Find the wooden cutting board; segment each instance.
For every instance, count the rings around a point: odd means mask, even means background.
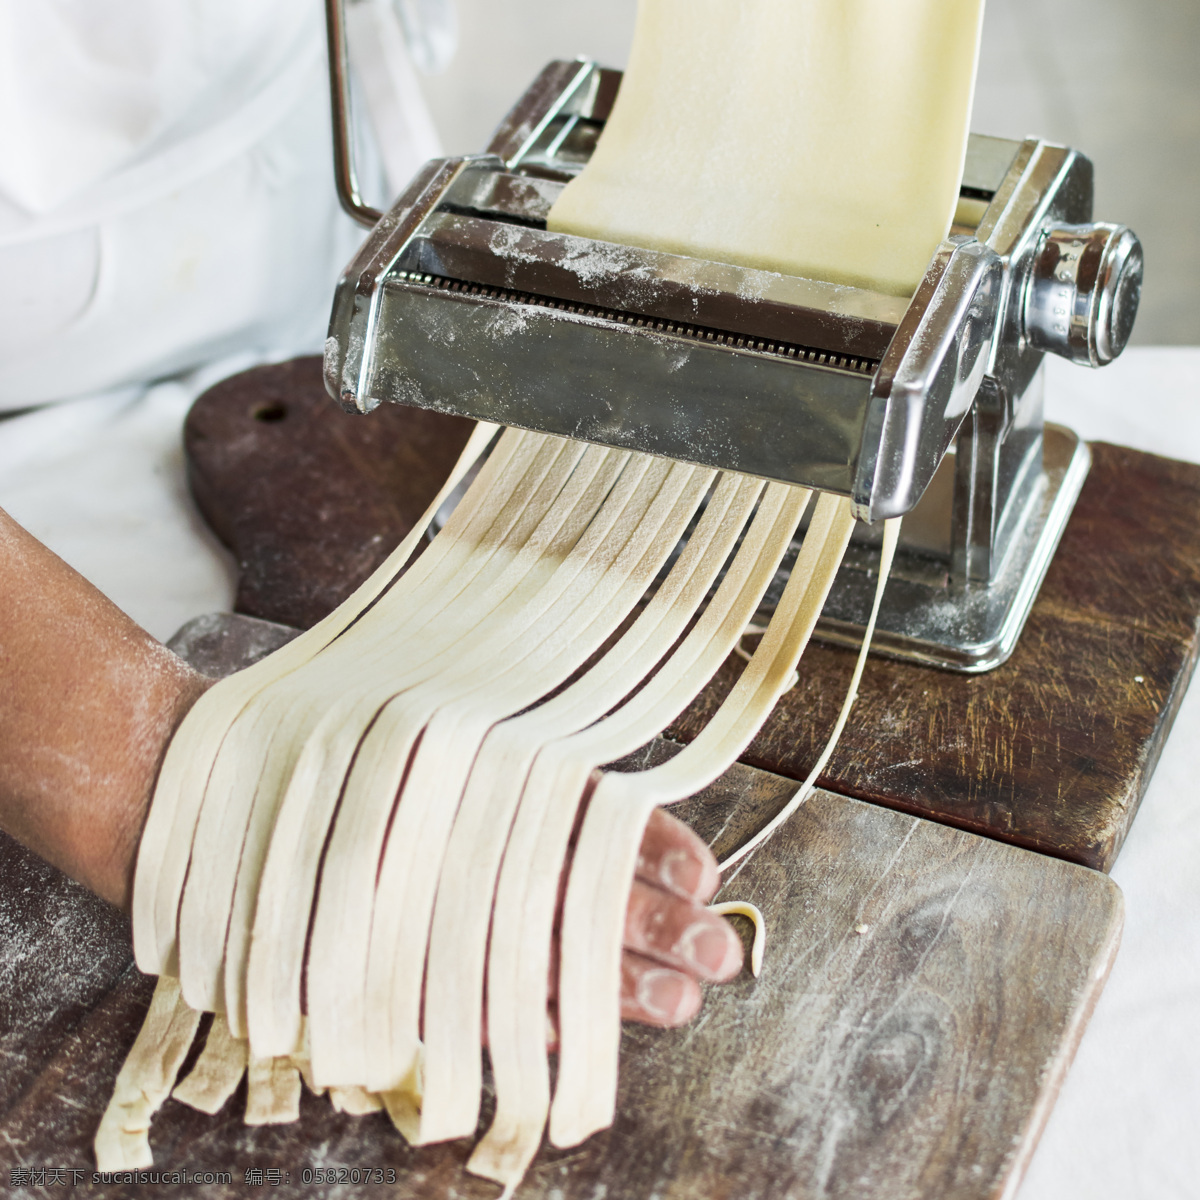
[[[710,990],[701,1018],[680,1032],[626,1028],[618,1119],[613,1128],[568,1153],[544,1149],[518,1195],[529,1200],[857,1197],[866,1200],[976,1200],[1013,1194],[1115,954],[1121,922],[1121,893],[1103,874],[1004,843],[1032,821],[1007,787],[1016,817],[988,825],[989,838],[828,791],[818,792],[787,827],[728,882],[724,895],[758,902],[770,928],[764,974]],[[309,625],[368,573],[407,528],[439,482],[466,431],[420,425],[409,443],[409,411],[387,408],[366,421],[339,413],[324,396],[316,360],[300,360],[224,383],[199,402],[186,429],[193,486],[203,509],[244,565],[240,608]],[[144,1014],[153,984],[132,967],[127,922],[107,907],[0,835],[0,1182],[13,1196],[56,1196],[54,1168],[92,1172],[91,1140],[118,1070]],[[186,1194],[217,1199],[262,1195],[495,1198],[498,1189],[464,1174],[468,1142],[411,1151],[382,1116],[347,1117],[306,1093],[299,1124],[268,1129],[243,1126],[244,1086],[213,1119],[169,1100],[152,1128],[157,1170],[215,1173],[212,1182],[189,1183]],[[719,783],[677,810],[723,853],[771,818],[797,785],[786,775],[737,764]],[[193,623],[177,646],[201,668],[218,675],[265,652],[289,635],[278,626],[219,616]],[[793,717],[752,750],[795,771],[813,736]],[[900,734],[888,728],[858,739],[842,758],[870,777]],[[955,762],[937,742],[938,730],[896,702],[931,764]],[[968,681],[907,667],[940,698]],[[159,1197],[162,1187],[134,1184],[102,1187],[105,1196]],[[844,653],[824,650],[833,675],[845,668]],[[889,689],[876,680],[870,704],[886,704]],[[977,763],[1004,753],[984,738]],[[673,749],[660,741],[644,752],[649,761]],[[1159,703],[1156,730],[1169,722],[1168,706]]]
[[[702,1016],[684,1030],[625,1029],[616,1125],[571,1152],[543,1150],[518,1194],[521,1200],[666,1200],[975,1200],[1010,1195],[1033,1149],[1115,953],[1121,924],[1121,893],[1103,874],[860,801],[821,792],[727,884],[724,895],[759,903],[770,929],[764,972],[708,991]],[[24,1172],[55,1168],[93,1172],[91,1142],[120,1066],[147,1008],[153,983],[133,968],[125,919],[0,834],[0,1186],[6,1196],[54,1198],[56,1188],[14,1185]],[[412,1151],[381,1114],[349,1118],[306,1092],[295,1125],[251,1128],[242,1124],[245,1084],[214,1118],[169,1100],[152,1125],[156,1171],[229,1172],[228,1182],[196,1183],[178,1193],[215,1200],[252,1195],[495,1200],[498,1188],[464,1173],[468,1141]],[[722,851],[733,847],[775,813],[796,786],[790,780],[740,765],[679,811]],[[161,1185],[106,1187],[92,1194],[156,1200]],[[246,1171],[278,1172],[279,1186],[248,1188]],[[392,1186],[363,1185],[363,1171],[395,1174]]]
[[[305,358],[245,372],[217,385],[198,400],[187,417],[184,436],[190,489],[206,521],[238,558],[237,611],[299,628],[308,628],[335,607],[377,567],[409,531],[449,473],[475,424],[468,420],[387,404],[365,421],[341,412],[325,392],[319,358]]]

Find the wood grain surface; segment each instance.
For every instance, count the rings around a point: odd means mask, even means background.
[[[1117,446],[1095,444],[1093,467],[1014,654],[1006,664],[982,676],[963,676],[875,658],[865,672],[855,712],[821,782],[828,788],[1105,870],[1110,869],[1134,818],[1195,666],[1200,618],[1200,468]],[[797,778],[806,775],[836,717],[853,665],[847,652],[814,645],[802,661],[800,685],[785,697],[741,761]],[[695,736],[741,669],[733,659],[670,732],[685,741]]]
[[[1013,659],[987,675],[970,677],[874,658],[868,666],[855,712],[821,783],[830,790],[916,814],[1103,870],[1109,869],[1130,826],[1196,661],[1200,615],[1200,467],[1098,443],[1091,472]],[[237,610],[292,625],[309,625],[352,589],[418,515],[465,438],[464,422],[391,404],[364,418],[342,413],[325,395],[316,358],[252,370],[202,395],[189,418],[186,440],[192,486],[204,513],[243,563]],[[796,779],[805,776],[836,716],[852,667],[852,654],[816,644],[805,656],[801,681],[743,757],[744,762]],[[683,741],[694,736],[742,668],[734,657],[670,733]],[[264,422],[254,414],[282,410],[285,418]]]
[[[543,1150],[518,1194],[523,1200],[726,1200],[825,1198],[977,1200],[1011,1194],[1033,1147],[1115,952],[1121,921],[1121,893],[1104,875],[880,807],[821,792],[729,882],[721,897],[752,900],[765,911],[769,935],[763,975],[710,990],[700,1019],[679,1032],[625,1027],[617,1123],[571,1152]],[[148,1005],[152,983],[133,969],[124,919],[7,840],[0,840],[0,968],[6,985],[0,995],[0,1188],[6,1195],[52,1199],[62,1187],[10,1185],[12,1170],[60,1167],[93,1171],[91,1142],[117,1072]],[[251,1128],[244,1125],[245,1084],[212,1119],[169,1100],[151,1128],[156,1171],[230,1171],[229,1184],[193,1185],[178,1193],[211,1199],[257,1195],[495,1200],[497,1187],[464,1174],[468,1141],[412,1151],[380,1114],[349,1118],[306,1092],[297,1125]],[[779,809],[795,784],[764,772],[738,766],[681,812],[721,851],[730,849]],[[147,1199],[163,1195],[162,1186],[113,1183],[76,1193]],[[394,1186],[335,1182],[342,1168],[395,1170]],[[245,1171],[280,1171],[279,1187],[247,1187]],[[333,1183],[305,1183],[304,1170],[334,1170]]]

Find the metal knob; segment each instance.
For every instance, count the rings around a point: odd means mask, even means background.
[[[1139,238],[1127,227],[1104,223],[1050,226],[1044,233],[1035,256],[1024,299],[1023,320],[1025,338],[1034,348],[1054,353],[1081,364],[1097,367],[1109,363],[1122,352],[1130,336],[1138,307],[1143,273],[1143,254]]]

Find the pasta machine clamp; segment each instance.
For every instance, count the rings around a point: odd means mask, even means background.
[[[863,522],[818,626],[818,637],[849,645],[859,642],[870,604],[881,519],[905,514],[902,544],[878,624],[875,647],[884,653],[970,673],[987,670],[1010,656],[1088,470],[1090,451],[1071,431],[1043,422],[1041,361],[1047,351],[1096,367],[1121,353],[1134,321],[1142,273],[1141,245],[1127,228],[1091,223],[1092,165],[1086,157],[1058,145],[971,135],[956,221],[910,301],[866,290],[548,232],[545,218],[562,189],[586,164],[615,98],[621,75],[586,61],[551,63],[504,121],[485,155],[431,161],[386,215],[364,208],[347,151],[349,118],[337,0],[330,1],[336,141],[343,202],[372,231],[337,287],[325,357],[326,386],[345,408],[365,412],[388,400],[847,494]]]

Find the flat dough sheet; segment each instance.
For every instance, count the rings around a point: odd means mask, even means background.
[[[566,189],[549,216],[551,230],[862,287],[907,297],[915,291],[936,247],[949,231],[963,170],[984,0],[641,0],[632,52],[616,104],[588,167]]]

